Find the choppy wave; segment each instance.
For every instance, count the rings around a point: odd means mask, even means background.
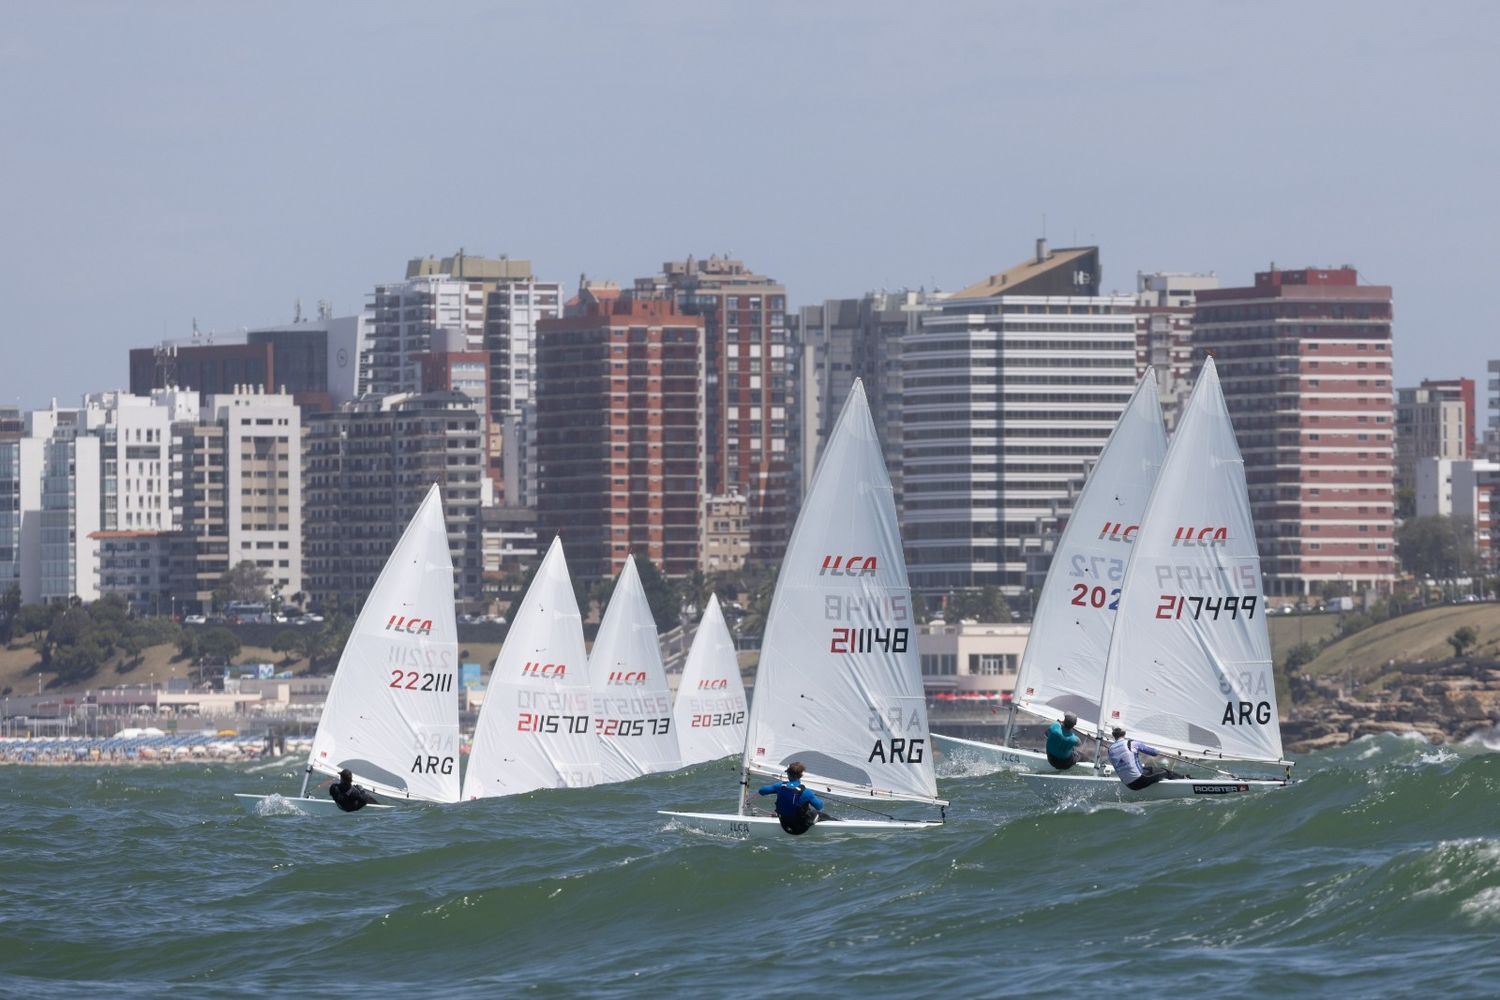
[[[949,825],[919,837],[844,842],[791,840],[760,848],[677,830],[654,810],[730,808],[737,776],[723,763],[617,786],[355,816],[246,815],[231,793],[296,794],[299,765],[0,769],[6,816],[0,831],[0,992],[21,995],[380,995],[634,995],[663,992],[758,997],[776,989],[887,996],[911,994],[1006,995],[1093,984],[1144,995],[1399,995],[1441,989],[1458,996],[1492,996],[1500,971],[1500,758],[1481,741],[1441,748],[1390,735],[1301,759],[1293,787],[1236,801],[1193,801],[1082,810],[1044,804],[1007,772],[945,780]]]

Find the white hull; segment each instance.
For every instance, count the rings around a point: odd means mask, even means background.
[[[1162,780],[1140,791],[1130,790],[1114,776],[1027,773],[1020,775],[1031,789],[1044,797],[1065,802],[1079,801],[1096,802],[1139,802],[1178,799],[1219,799],[1286,787],[1289,782],[1279,779],[1243,779],[1224,777],[1191,778]]]
[[[305,798],[293,796],[244,794],[236,792],[235,797],[246,812],[255,815],[330,814],[343,812],[331,798]],[[368,805],[358,812],[371,810],[384,811],[393,808],[387,805]]]
[[[1042,752],[1002,746],[997,744],[963,739],[933,733],[931,738],[939,753],[972,760],[982,765],[1041,773],[1057,773]],[[1091,775],[1094,769],[1092,762],[1081,762],[1073,769]]]
[[[667,811],[659,811],[660,815],[669,817],[682,826],[700,832],[746,840],[791,839],[774,816],[756,815],[712,814]],[[804,834],[796,835],[796,839],[822,839],[853,836],[916,832],[941,828],[943,823],[935,821],[843,820],[830,820],[816,824]]]

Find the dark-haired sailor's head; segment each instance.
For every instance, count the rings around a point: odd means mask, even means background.
[[[339,777],[341,784],[346,786],[352,783],[352,772],[348,769],[344,769],[340,771]]]
[[[787,766],[787,774],[789,779],[795,781],[800,780],[804,773],[805,769],[803,764],[799,762],[793,762]]]
[[[1065,730],[1071,730],[1075,728],[1077,723],[1077,716],[1073,713],[1069,712],[1064,715],[1062,722],[1062,728]]]
[[[1117,726],[1112,729],[1112,735],[1114,739],[1120,739],[1124,737],[1126,732],[1124,728]]]

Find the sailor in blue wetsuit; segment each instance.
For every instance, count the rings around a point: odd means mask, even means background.
[[[1162,780],[1184,778],[1190,776],[1177,774],[1167,768],[1141,767],[1139,755],[1158,756],[1159,750],[1142,742],[1125,739],[1125,729],[1116,726],[1112,731],[1114,742],[1108,747],[1108,756],[1118,778],[1128,788],[1135,791],[1144,789]]]
[[[759,788],[758,795],[765,796],[775,794],[777,798],[775,812],[784,831],[794,835],[803,834],[819,821],[833,819],[823,812],[824,804],[817,795],[803,786],[801,780],[805,768],[799,761],[788,764],[786,780]]]
[[[1074,731],[1077,721],[1077,716],[1069,711],[1060,723],[1055,722],[1048,728],[1046,736],[1046,756],[1049,763],[1057,770],[1068,770],[1080,762],[1078,751],[1081,739]]]

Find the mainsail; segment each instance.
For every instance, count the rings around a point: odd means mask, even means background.
[[[740,752],[745,745],[747,702],[739,668],[735,643],[728,630],[716,595],[711,595],[701,619],[681,677],[673,710],[673,727],[677,735],[682,765],[691,765],[716,760]]]
[[[1129,555],[1167,447],[1154,370],[1148,368],[1104,447],[1081,492],[1054,551],[1051,566],[1040,593],[1028,643],[1022,656],[1015,686],[1019,708],[1035,715],[1056,718],[1067,712],[1076,713],[1081,730],[1097,730],[1100,717],[1098,701]]]
[[[593,713],[605,782],[623,781],[651,773],[676,769],[680,764],[677,738],[673,730],[670,692],[660,654],[656,624],[632,556],[627,556],[590,653],[589,671],[593,689]]]
[[[399,540],[365,602],[340,657],[314,740],[309,765],[330,776],[347,767],[359,783],[385,795],[439,802],[456,802],[459,790],[459,738],[453,569],[438,485],[433,485]]]
[[[598,746],[591,713],[591,690],[580,617],[560,538],[554,538],[528,589],[495,662],[476,729],[464,785],[464,799],[516,794],[541,788],[590,786],[600,781]]]
[[[744,758],[748,772],[777,776],[792,760],[804,763],[808,785],[837,795],[936,802],[936,789],[910,594],[892,490],[862,384],[857,380],[832,432],[793,531],[781,569],[763,641]]]
[[[1262,579],[1242,459],[1212,358],[1207,359],[1175,432],[1134,542],[1108,655],[1103,696],[1103,728],[1123,726],[1130,736],[1180,754],[1280,763],[1282,750]]]

